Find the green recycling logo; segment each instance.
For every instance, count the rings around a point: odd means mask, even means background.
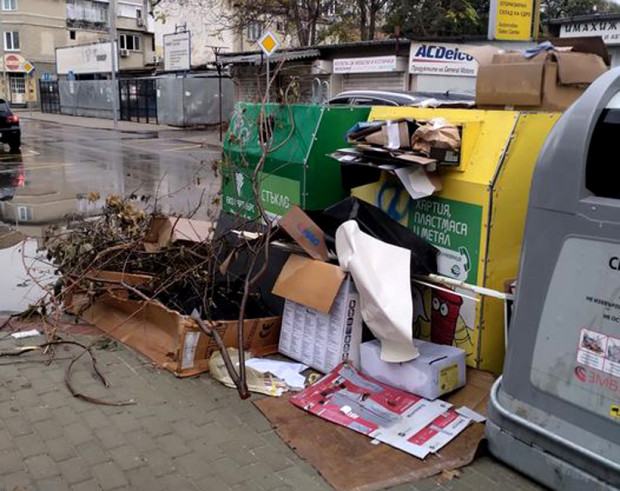
[[[243,173],[239,172],[235,172],[235,182],[237,194],[239,196],[243,195],[242,194],[243,186],[245,181],[245,177]]]

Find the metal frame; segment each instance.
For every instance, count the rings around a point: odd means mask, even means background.
[[[61,114],[58,81],[46,81],[39,79],[40,108],[43,113],[50,113]]]
[[[158,124],[157,109],[156,86],[156,79],[150,79],[122,79],[118,81],[118,88],[120,104],[120,119],[124,121],[142,122]]]

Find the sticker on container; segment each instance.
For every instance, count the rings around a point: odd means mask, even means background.
[[[603,371],[605,363],[605,353],[606,353],[608,337],[601,333],[587,329],[582,329],[580,337],[577,355],[577,360],[580,364],[591,367],[598,370]]]
[[[439,373],[439,387],[442,394],[449,392],[455,389],[459,386],[459,365],[455,363],[441,369]]]
[[[607,347],[606,352],[605,361],[603,371],[607,373],[616,377],[620,377],[620,339],[611,337],[608,337]]]
[[[187,332],[185,336],[185,340],[184,344],[182,361],[181,365],[181,369],[185,370],[194,367],[195,354],[197,346],[200,333],[198,332]]]
[[[620,419],[620,406],[618,405],[611,405],[610,408],[610,417],[614,418],[615,419]]]

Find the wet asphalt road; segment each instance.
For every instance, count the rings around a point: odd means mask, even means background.
[[[121,133],[21,119],[23,148],[19,154],[11,154],[7,146],[0,146],[0,313],[21,312],[41,297],[44,292],[24,270],[22,255],[32,258],[37,255],[37,241],[49,225],[63,223],[68,215],[97,215],[107,196],[112,195],[148,197],[149,201],[135,201],[142,206],[152,206],[156,203],[159,210],[166,213],[194,213],[194,218],[207,219],[216,212],[217,207],[210,204],[219,192],[220,182],[211,168],[221,153],[215,148],[201,144],[206,133],[177,131],[153,133]],[[37,273],[42,281],[54,279],[50,268]],[[89,193],[99,193],[100,199],[94,203],[88,200]],[[33,238],[23,244],[24,236]],[[32,261],[39,267],[41,261]]]
[[[94,214],[101,203],[90,204],[85,198],[90,192],[98,192],[103,199],[110,194],[148,196],[153,204],[155,196],[162,211],[187,213],[196,208],[202,198],[205,205],[210,202],[219,189],[219,180],[213,175],[212,164],[219,156],[217,149],[200,144],[200,132],[173,131],[141,134],[131,133],[116,133],[111,131],[60,125],[46,122],[22,120],[22,149],[20,154],[10,154],[7,147],[0,146],[0,221],[15,226],[26,235],[39,237],[45,226],[62,220],[64,216],[77,212]],[[207,206],[202,206],[196,214],[196,218],[205,218]]]

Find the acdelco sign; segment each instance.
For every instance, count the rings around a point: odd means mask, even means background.
[[[464,51],[472,46],[467,45],[445,44],[411,43],[409,73],[416,74],[453,76],[474,77],[477,75],[478,63]]]

